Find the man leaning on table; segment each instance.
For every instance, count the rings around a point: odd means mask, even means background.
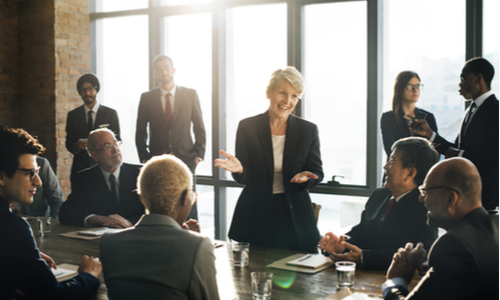
[[[416,243],[422,242],[428,249],[437,237],[437,228],[426,225],[426,210],[424,205],[418,201],[419,193],[417,188],[423,181],[430,167],[438,161],[439,155],[428,140],[418,137],[409,137],[397,141],[393,144],[390,159],[384,166],[386,176],[385,187],[375,190],[367,201],[365,209],[362,213],[360,223],[352,228],[346,235],[337,236],[330,232],[325,235],[319,242],[320,248],[329,253],[332,260],[337,261],[347,260],[356,262],[357,266],[366,269],[385,269],[390,265],[393,254],[399,247],[403,247],[409,241]]]
[[[0,299],[15,299],[16,288],[32,299],[85,299],[96,292],[100,284],[97,278],[101,272],[101,265],[98,259],[86,256],[83,257],[78,270],[79,275],[65,283],[59,283],[54,276],[50,269],[56,267],[55,262],[48,256],[40,252],[37,247],[30,227],[27,221],[11,212],[9,206],[16,201],[28,205],[32,202],[37,188],[41,186],[36,158],[44,149],[42,145],[25,131],[21,129],[10,129],[0,128],[0,235],[2,242],[0,249]]]
[[[431,248],[428,256],[420,243],[415,247],[410,243],[396,253],[387,274],[388,281],[383,284],[384,299],[459,299],[499,299],[499,227],[499,220],[498,211],[493,211],[489,213],[483,208],[481,200],[481,179],[477,169],[472,162],[464,158],[451,158],[436,164],[430,171],[420,189],[421,194],[420,199],[425,205],[429,211],[427,216],[429,225],[438,226],[448,231],[438,238]],[[421,273],[425,273],[416,288],[408,295],[407,286],[411,281],[417,269]]]
[[[91,132],[88,139],[89,154],[98,164],[79,172],[75,177],[73,190],[61,207],[59,218],[61,223],[78,226],[102,226],[120,228],[126,228],[132,226],[144,212],[144,207],[140,201],[136,191],[136,180],[141,166],[126,163],[122,163],[122,157],[118,142],[113,132],[105,127]]]
[[[192,189],[193,174],[182,161],[172,155],[163,155],[151,158],[141,170],[137,184],[140,198],[146,208],[146,212],[135,227],[118,233],[106,234],[101,238],[100,247],[104,277],[108,290],[109,299],[219,299],[216,277],[214,250],[210,239],[186,228],[198,225],[195,220],[190,220],[187,224],[183,223],[196,199],[197,195]]]

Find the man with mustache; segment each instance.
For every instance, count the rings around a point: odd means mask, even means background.
[[[436,150],[447,158],[459,156],[469,159],[478,169],[481,179],[483,188],[481,197],[483,206],[487,209],[495,209],[499,204],[499,101],[491,90],[491,83],[494,76],[494,69],[490,62],[483,58],[475,58],[466,62],[460,75],[459,94],[472,103],[466,111],[459,133],[454,143],[449,142],[431,130],[425,120],[414,120],[422,125],[416,130],[409,128],[415,133],[426,137],[436,145]]]
[[[93,74],[85,74],[78,79],[77,86],[77,90],[85,104],[69,112],[67,117],[66,132],[66,147],[74,156],[71,171],[71,178],[72,188],[74,188],[73,184],[74,178],[78,171],[93,165],[96,163],[87,153],[87,138],[90,132],[97,128],[108,128],[112,130],[120,141],[120,130],[118,116],[116,111],[110,108],[100,104],[97,100],[97,94],[100,89],[100,84],[98,78]]]
[[[136,191],[136,183],[139,172],[141,166],[123,163],[119,144],[113,132],[105,128],[101,128],[91,132],[88,139],[88,153],[98,164],[78,173],[75,177],[74,183],[75,187],[61,207],[59,218],[61,223],[79,226],[102,226],[118,228],[124,228],[132,226],[144,212],[144,208]]]

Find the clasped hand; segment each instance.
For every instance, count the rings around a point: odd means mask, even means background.
[[[334,261],[351,261],[359,264],[362,253],[362,250],[358,247],[345,241],[345,237],[341,234],[339,238],[331,232],[328,232],[319,242],[320,249],[324,250],[328,253],[330,258]],[[348,252],[344,253],[345,249],[351,250]]]
[[[397,252],[393,255],[393,260],[388,270],[387,275],[387,279],[391,279],[396,277],[400,277],[406,280],[409,285],[413,277],[416,270],[417,270],[421,273],[425,273],[427,268],[424,264],[426,260],[427,256],[427,252],[423,247],[423,243],[418,243],[416,247],[413,246],[413,243],[407,243],[405,248],[399,248]]]

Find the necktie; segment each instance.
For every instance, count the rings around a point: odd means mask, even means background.
[[[110,174],[109,179],[110,183],[111,195],[111,199],[116,210],[117,208],[118,210],[118,199],[116,189],[116,177],[113,175],[115,174]]]
[[[88,133],[90,134],[91,130],[92,132],[93,125],[92,112],[94,112],[90,110],[88,113],[88,117],[87,124]]]
[[[396,199],[392,198],[391,197],[389,206],[385,214],[384,219],[386,218],[392,209],[392,208],[394,205],[395,203],[396,205]]]
[[[171,93],[167,93],[166,96],[166,116],[168,125],[170,126],[172,121],[172,116],[171,99]]]
[[[477,107],[476,103],[474,102],[473,101],[468,112],[465,118],[462,126],[462,130],[461,131],[462,135],[466,133],[465,132],[467,128],[469,122],[470,122],[472,115],[475,111]]]

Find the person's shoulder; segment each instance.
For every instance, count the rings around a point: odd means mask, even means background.
[[[81,170],[77,172],[76,177],[75,175],[75,180],[87,178],[90,176],[94,176],[95,173],[99,171],[99,166],[100,165],[96,164],[92,166]]]
[[[38,166],[40,166],[42,170],[44,166],[50,165],[50,163],[47,158],[39,156],[36,157],[38,158],[36,158]]]
[[[241,124],[239,125],[246,125],[254,123],[258,123],[260,122],[268,116],[266,116],[267,112],[267,111],[264,113],[242,119],[239,123]]]
[[[81,105],[74,109],[69,111],[68,114],[68,116],[78,114],[78,112],[82,112],[80,111],[84,110],[84,105]]]
[[[5,245],[14,247],[18,249],[23,248],[34,248],[34,242],[30,225],[25,219],[13,213],[9,213],[2,216],[4,219],[2,223],[6,225],[9,228],[6,234],[8,235],[3,237],[7,240]]]
[[[111,113],[112,113],[116,114],[116,110],[107,106],[101,104],[99,108],[99,110],[102,110],[102,112]]]
[[[122,169],[124,169],[134,171],[138,173],[143,166],[142,164],[137,164],[125,163],[126,162],[122,163]]]
[[[196,93],[196,90],[191,88],[180,86],[176,86],[177,90],[176,92],[187,93],[189,94]]]
[[[370,198],[374,196],[386,196],[391,194],[391,191],[390,191],[386,188],[385,187],[381,187],[374,190],[371,195]]]
[[[383,112],[380,118],[382,120],[380,121],[385,121],[394,120],[394,115],[393,111],[385,111],[387,112]]]
[[[141,100],[148,99],[152,98],[155,94],[159,93],[160,87],[158,86],[148,91],[141,94]]]

